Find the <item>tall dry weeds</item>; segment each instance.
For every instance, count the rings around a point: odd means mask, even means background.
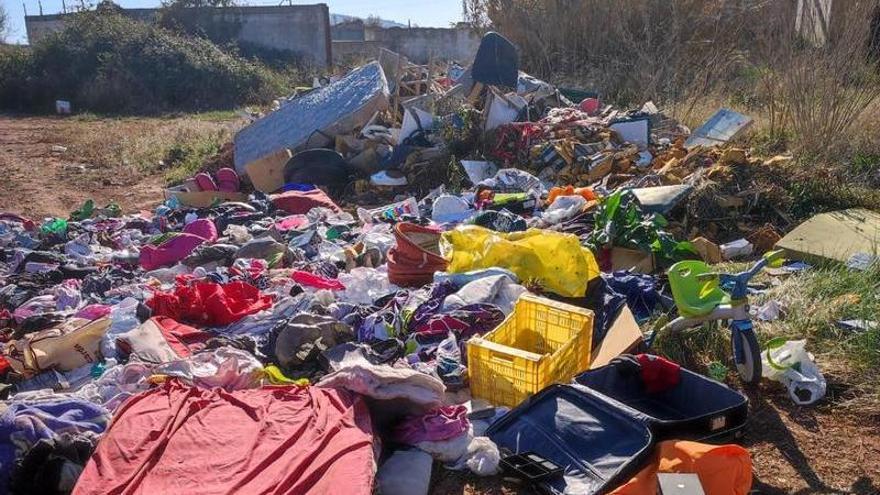
[[[598,91],[607,99],[627,103],[635,103],[650,99],[679,102],[688,100],[693,95],[703,94],[734,71],[742,60],[740,42],[744,28],[743,17],[752,7],[731,8],[729,2],[698,0],[618,0],[614,2],[603,0],[467,0],[466,7],[473,17],[491,19],[492,26],[519,45],[524,67],[539,76],[571,81]]]
[[[755,44],[749,54],[760,76],[756,94],[767,115],[770,133],[790,135],[792,148],[803,154],[825,157],[838,152],[849,144],[849,133],[866,109],[880,97],[880,83],[877,64],[869,50],[872,37],[872,20],[877,13],[877,0],[864,1],[851,0],[837,4],[842,8],[835,9],[827,39],[823,43],[790,28],[791,24],[781,15],[767,15],[763,22],[750,26]]]

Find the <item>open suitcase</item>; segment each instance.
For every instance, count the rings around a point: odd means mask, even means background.
[[[540,482],[537,486],[547,493],[584,495],[604,493],[634,475],[652,451],[653,438],[649,428],[626,408],[609,407],[607,402],[578,385],[551,385],[525,401],[491,426],[486,434],[504,451],[511,453],[533,452],[565,469],[563,475]]]
[[[680,380],[677,385],[661,392],[648,393],[639,374],[634,373],[621,363],[613,363],[575,376],[574,382],[586,387],[586,393],[630,411],[649,425],[656,441],[671,439],[686,439],[712,443],[727,442],[740,437],[747,420],[748,410],[748,399],[742,394],[720,383],[685,369],[680,368]]]

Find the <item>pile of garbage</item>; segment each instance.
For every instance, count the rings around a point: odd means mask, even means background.
[[[506,472],[559,493],[647,493],[675,477],[660,459],[680,458],[709,493],[745,493],[751,485],[751,460],[742,447],[710,443],[740,433],[748,407],[742,395],[654,355],[626,356],[643,342],[638,322],[672,306],[652,272],[681,260],[745,255],[767,246],[763,238],[719,247],[710,240],[687,242],[665,217],[716,166],[736,166],[748,158],[717,148],[747,124],[747,119],[726,110],[693,134],[648,104],[633,112],[618,112],[591,96],[573,104],[557,89],[518,71],[515,48],[490,32],[470,68],[449,65],[444,72],[387,54],[338,80],[287,101],[239,132],[234,141],[234,167],[201,174],[166,193],[166,201],[152,212],[130,215],[88,203],[69,216],[37,222],[8,212],[0,216],[0,306],[3,447],[0,451],[0,493],[220,492],[349,493],[427,494],[435,463],[485,476]],[[615,392],[638,389],[676,415],[644,422]]]

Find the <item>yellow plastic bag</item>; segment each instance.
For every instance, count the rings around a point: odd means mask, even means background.
[[[442,255],[449,261],[447,272],[456,273],[494,267],[506,268],[516,274],[522,282],[533,281],[550,291],[565,297],[581,297],[585,295],[587,283],[599,275],[599,268],[591,251],[581,246],[577,236],[539,229],[530,229],[524,232],[501,233],[478,226],[464,225],[442,234],[440,246]]]

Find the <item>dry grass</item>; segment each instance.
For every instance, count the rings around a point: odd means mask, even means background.
[[[119,174],[129,174],[130,178],[141,177],[163,171],[168,182],[177,182],[184,176],[199,168],[204,160],[218,152],[222,144],[230,140],[233,134],[244,123],[230,112],[198,114],[157,118],[98,118],[88,114],[71,118],[54,132],[68,144],[68,153],[99,171],[103,169]]]
[[[822,370],[835,392],[834,407],[843,408],[856,413],[876,414],[880,401],[880,385],[875,378],[880,375],[880,329],[857,333],[839,328],[837,322],[842,319],[863,319],[877,321],[880,314],[880,265],[866,272],[853,271],[838,265],[827,265],[782,278],[761,274],[753,280],[755,284],[768,287],[765,293],[751,297],[752,308],[757,308],[771,300],[779,302],[784,309],[783,318],[768,322],[754,320],[756,331],[762,344],[775,337],[784,337],[791,340],[807,339],[809,351],[815,355]],[[661,336],[654,345],[659,352],[697,369],[705,369],[711,361],[732,363],[727,329],[707,325],[675,336]],[[747,268],[748,264],[738,263],[726,263],[715,267],[719,272],[733,273]]]
[[[650,99],[690,126],[698,124],[720,106],[732,106],[761,118],[765,133],[805,157],[824,160],[851,152],[849,141],[854,126],[880,96],[876,62],[867,54],[871,41],[871,22],[878,2],[871,0],[849,0],[834,10],[833,31],[827,43],[818,46],[795,30],[796,2],[767,1],[735,2],[696,0],[585,0],[573,3],[555,0],[467,0],[464,5],[473,19],[485,29],[494,28],[518,44],[524,69],[558,84],[599,91],[603,99],[632,107]]]

